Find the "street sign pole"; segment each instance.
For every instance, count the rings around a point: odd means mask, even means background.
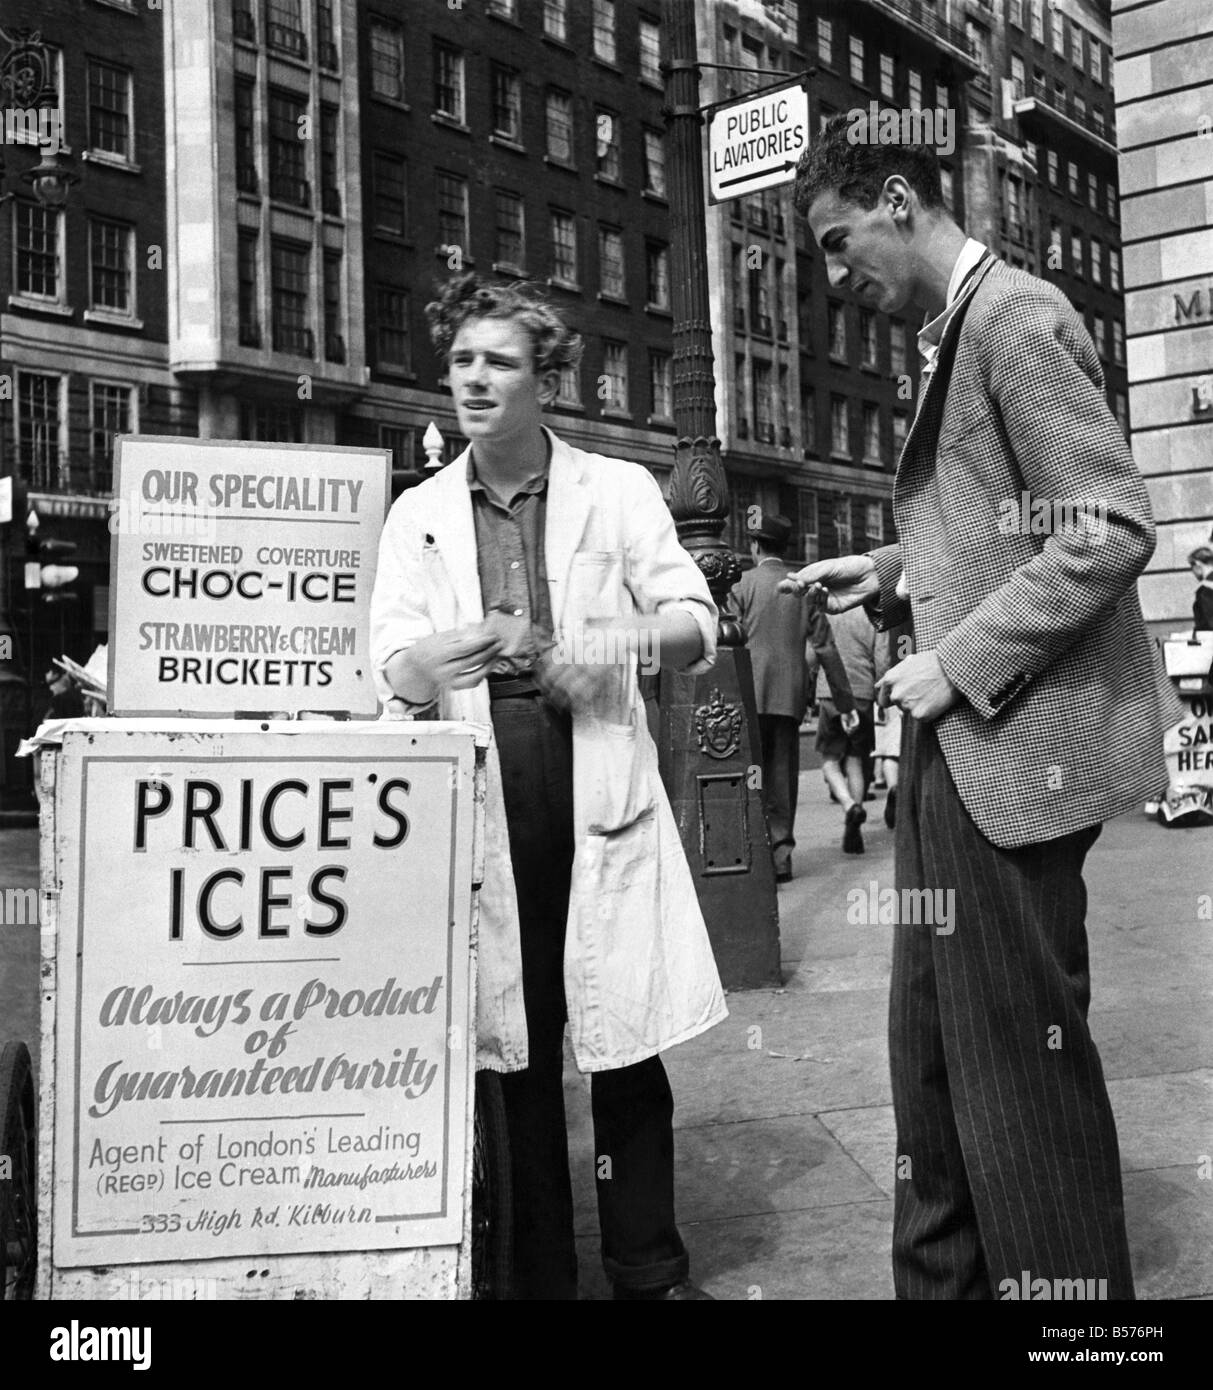
[[[662,672],[660,747],[663,775],[691,868],[723,982],[733,989],[779,983],[780,965],[776,888],[761,791],[761,752],[750,659],[739,622],[729,610],[728,592],[741,574],[740,562],[722,539],[729,508],[728,487],[716,432],[699,93],[694,0],[664,0],[663,27],[668,43],[665,84],[671,226],[674,415],[677,437],[668,502],[681,540],[702,571],[721,612],[716,665],[702,677]]]

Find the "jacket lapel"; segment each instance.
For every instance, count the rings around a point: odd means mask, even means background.
[[[434,479],[440,494],[441,505],[427,523],[441,557],[462,615],[468,622],[478,622],[484,618],[480,588],[478,556],[470,492],[466,483],[470,449],[466,449]]]
[[[545,428],[551,448],[545,531],[545,556],[554,628],[559,631],[562,625],[573,558],[580,545],[591,510],[590,486],[569,446]]]
[[[935,366],[912,421],[898,461],[897,474],[903,471],[902,462],[910,460],[912,447],[919,438],[930,434],[925,423],[930,412],[934,412],[937,421],[939,417],[938,407],[946,394],[947,386],[961,331],[969,307],[982,282],[996,264],[1002,264],[994,256],[988,255],[984,263],[980,263],[974,272],[961,307],[948,324],[940,344]]]

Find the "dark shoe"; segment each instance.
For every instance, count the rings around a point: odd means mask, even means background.
[[[897,792],[895,788],[889,791],[887,797],[884,812],[884,819],[887,827],[891,829],[895,827],[896,821],[896,802]]]
[[[853,805],[846,812],[844,833],[842,847],[844,853],[856,855],[863,854],[865,850],[860,827],[867,817],[866,812],[861,805]]]
[[[776,884],[791,881],[793,876],[790,856],[775,860],[774,864],[775,874],[775,880]]]
[[[616,1283],[614,1287],[614,1300],[619,1301],[716,1301],[712,1296],[688,1280],[684,1280],[667,1288],[651,1289],[632,1289]]]

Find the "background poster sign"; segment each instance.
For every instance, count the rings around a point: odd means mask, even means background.
[[[467,1114],[473,1065],[468,1034],[469,950],[476,731],[443,724],[402,733],[400,723],[295,725],[295,732],[266,732],[246,724],[150,721],[109,729],[100,720],[95,730],[67,736],[60,758],[59,824],[80,829],[62,837],[53,1251],[58,1266],[459,1244],[461,1238]]]
[[[369,609],[379,539],[388,503],[390,456],[386,451],[322,445],[287,445],[132,436],[119,439],[116,454],[116,509],[112,517],[109,709],[118,715],[231,715],[237,712],[347,711],[368,716],[379,712],[368,659]]]

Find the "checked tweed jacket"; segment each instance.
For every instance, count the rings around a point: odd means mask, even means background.
[[[1143,624],[1135,582],[1155,549],[1155,531],[1145,486],[1104,396],[1101,368],[1092,341],[1066,297],[1050,284],[992,258],[977,267],[965,305],[950,322],[897,467],[893,504],[899,543],[872,552],[882,590],[872,615],[887,629],[912,611],[917,651],[933,650],[964,698],[936,722],[937,738],[962,801],[979,830],[996,846],[1008,848],[1043,842],[1104,821],[1163,791],[1167,783],[1162,730],[1183,716]],[[1086,505],[1105,525],[1062,527],[1047,535],[1008,530],[1000,504],[1010,503],[1019,516],[1022,495]]]

